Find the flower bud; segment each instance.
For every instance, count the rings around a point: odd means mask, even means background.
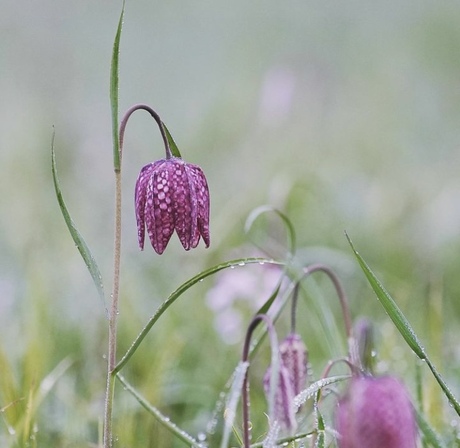
[[[299,334],[295,333],[291,333],[280,343],[279,348],[282,363],[287,369],[293,389],[294,395],[298,394],[306,387],[307,373],[307,349]]]
[[[296,409],[294,405],[294,397],[304,389],[307,377],[307,350],[299,334],[291,333],[279,344],[280,361],[279,378],[275,398],[275,417],[281,427],[290,430],[295,429],[297,425],[295,418]],[[264,377],[264,385],[266,396],[270,391],[270,381],[271,367],[269,367]]]
[[[385,376],[376,378],[361,376],[352,379],[347,392],[339,402],[336,414],[336,429],[338,433],[338,448],[416,448],[417,433],[414,412],[409,396],[403,384],[393,376]]]
[[[295,415],[294,398],[295,396],[290,376],[287,368],[281,363],[279,370],[279,375],[277,387],[275,394],[274,417],[281,427],[288,430],[294,430],[297,426]],[[267,370],[264,377],[264,388],[266,396],[269,397],[270,391],[271,365]]]

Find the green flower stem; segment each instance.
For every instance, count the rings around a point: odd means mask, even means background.
[[[115,209],[115,225],[114,248],[113,292],[109,317],[109,335],[108,348],[107,371],[107,382],[105,408],[104,441],[104,448],[110,448],[112,445],[112,420],[115,382],[115,374],[114,369],[116,365],[117,329],[117,324],[119,293],[121,250],[121,205],[122,201],[121,190],[121,174],[120,170],[115,170],[115,184],[116,188]]]
[[[103,444],[104,448],[111,448],[113,440],[112,421],[114,396],[115,382],[115,375],[113,371],[116,364],[117,330],[118,302],[119,294],[120,272],[121,248],[121,206],[122,202],[121,187],[121,150],[119,137],[118,120],[118,96],[119,74],[119,50],[124,14],[125,4],[124,0],[113,45],[110,79],[110,96],[112,123],[113,159],[115,178],[115,218],[114,241],[114,260],[113,283],[109,320],[108,350],[107,359],[107,380],[104,417]]]

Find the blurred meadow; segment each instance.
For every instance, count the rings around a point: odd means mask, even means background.
[[[127,128],[123,161],[123,240],[118,354],[122,355],[159,305],[185,280],[220,261],[261,254],[260,246],[271,256],[282,259],[286,250],[286,231],[275,215],[265,215],[247,235],[244,222],[253,209],[266,203],[286,213],[296,230],[298,264],[322,262],[334,269],[345,285],[354,318],[365,314],[376,323],[379,373],[391,372],[404,378],[413,397],[416,359],[380,306],[356,262],[344,234],[345,230],[403,310],[455,394],[460,397],[460,275],[460,3],[410,0],[378,2],[354,1],[257,1],[127,2],[120,57],[120,115],[134,103],[147,103],[159,113],[173,135],[186,161],[200,165],[206,173],[211,193],[211,247],[184,252],[175,234],[163,256],[157,256],[147,243],[144,252],[138,250],[133,201],[134,184],[141,167],[165,154],[156,125],[146,113],[135,114]],[[104,307],[62,218],[52,185],[50,148],[53,129],[61,189],[72,216],[99,264],[108,297],[111,286],[114,207],[109,79],[111,51],[122,2],[81,0],[73,2],[4,0],[0,20],[0,192],[0,446],[94,447],[100,443],[106,377],[107,323]],[[183,295],[156,324],[123,373],[149,401],[195,437],[206,432],[220,396],[240,358],[245,330],[253,314],[270,295],[281,271],[256,264],[224,271],[197,284]],[[309,348],[313,372],[318,376],[328,360],[346,354],[339,304],[328,281],[317,275],[303,282],[297,325]],[[115,446],[184,447],[118,384],[115,399]],[[459,422],[426,369],[422,369],[426,418],[454,447]],[[251,368],[251,416],[256,436],[268,429],[261,383],[270,355],[266,343]],[[281,339],[289,329],[288,310],[276,324]]]

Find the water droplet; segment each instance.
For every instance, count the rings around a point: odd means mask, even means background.
[[[263,261],[259,261],[259,265],[263,265],[266,263]]]
[[[245,262],[243,261],[242,261],[237,264],[240,266],[245,266]]]

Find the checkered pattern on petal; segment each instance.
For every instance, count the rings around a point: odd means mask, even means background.
[[[143,250],[146,226],[152,247],[159,254],[163,253],[175,229],[183,248],[188,250],[197,246],[201,235],[208,248],[210,242],[209,233],[209,193],[206,179],[202,171],[198,166],[185,163],[182,159],[174,157],[169,159],[165,159],[149,164],[142,169],[136,182],[135,195],[135,204],[139,246]]]

